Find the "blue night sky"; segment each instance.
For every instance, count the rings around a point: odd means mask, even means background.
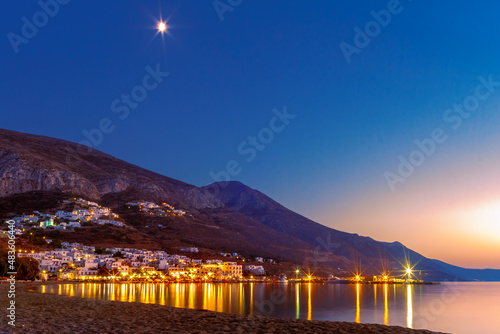
[[[87,139],[83,132],[97,128],[102,119],[111,119],[114,128],[96,148],[131,163],[201,187],[214,181],[208,173],[224,170],[229,160],[239,161],[241,172],[232,178],[260,190],[291,209],[328,226],[386,241],[398,240],[428,256],[467,266],[500,267],[500,230],[490,222],[500,219],[500,178],[495,171],[500,160],[499,86],[456,130],[443,118],[446,110],[474,95],[480,77],[500,82],[500,3],[461,1],[450,3],[402,0],[387,25],[347,62],[339,45],[344,42],[354,46],[355,26],[362,28],[374,19],[369,12],[386,10],[392,1],[320,1],[312,2],[220,0],[220,4],[237,3],[222,14],[223,22],[211,1],[62,1],[58,13],[39,28],[37,34],[13,48],[10,32],[22,37],[23,16],[33,23],[33,15],[42,10],[37,1],[8,1],[1,12],[0,98],[2,128],[80,142]],[[383,173],[397,173],[400,155],[407,158],[417,147],[414,141],[429,138],[435,128],[442,128],[448,137],[404,183],[398,183],[392,192]],[[125,116],[112,110],[112,103],[142,84],[144,76],[157,67],[170,74]],[[288,113],[296,116],[248,163],[249,154],[240,154],[237,147],[250,148],[248,136],[266,135],[276,107],[281,113],[285,105]],[[449,237],[438,245],[429,241],[428,226],[437,226]],[[474,249],[484,261],[451,250],[459,245]],[[478,222],[484,225],[473,242],[466,227]],[[155,29],[161,14],[169,29],[163,36]],[[407,225],[420,225],[408,236]],[[115,106],[125,107],[120,100]]]

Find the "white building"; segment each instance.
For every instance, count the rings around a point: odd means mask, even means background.
[[[256,275],[265,275],[265,270],[263,266],[251,265],[246,265],[245,268],[245,270],[249,271]]]
[[[224,262],[222,267],[223,275],[232,278],[238,278],[242,276],[242,266],[237,264],[236,262]]]
[[[81,224],[78,222],[69,222],[67,226],[72,227],[81,228]]]

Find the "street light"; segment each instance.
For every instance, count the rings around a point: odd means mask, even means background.
[[[408,275],[408,280],[412,279],[411,278],[412,273],[412,269],[411,268],[407,268],[406,271],[407,277]]]

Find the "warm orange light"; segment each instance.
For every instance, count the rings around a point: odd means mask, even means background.
[[[167,27],[165,23],[164,22],[160,22],[158,25],[158,30],[163,33],[164,32],[166,31]]]

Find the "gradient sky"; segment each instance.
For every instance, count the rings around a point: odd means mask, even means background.
[[[148,169],[201,187],[214,181],[208,173],[224,170],[228,161],[238,160],[243,170],[233,178],[263,192],[288,207],[324,225],[386,241],[400,241],[423,255],[466,267],[500,267],[500,118],[499,114],[500,86],[455,130],[443,118],[445,111],[474,93],[480,76],[500,81],[500,40],[498,15],[500,3],[456,1],[452,5],[430,1],[400,1],[402,10],[347,63],[339,46],[342,42],[354,44],[355,26],[363,28],[373,19],[369,12],[387,9],[388,1],[325,2],[244,1],[224,13],[222,22],[211,1],[72,1],[59,7],[59,12],[14,51],[8,33],[22,34],[23,16],[31,22],[41,8],[37,1],[8,1],[0,15],[1,44],[0,83],[1,128],[50,136],[78,142],[86,139],[81,131],[95,129],[103,118],[112,120],[115,130],[105,135],[98,149]],[[435,128],[442,128],[448,137],[404,183],[397,184],[392,192],[383,173],[397,170],[400,155],[406,158],[417,148],[413,141],[429,138]],[[171,74],[122,120],[110,109],[113,101],[142,83],[147,66],[156,67]],[[238,151],[238,145],[268,126],[275,109],[284,109],[297,116],[249,163]],[[158,36],[155,26],[161,15],[169,27],[168,34]]]

